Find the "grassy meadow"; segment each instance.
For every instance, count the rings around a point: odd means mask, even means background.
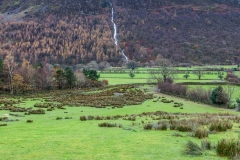
[[[170,120],[163,116],[173,114],[173,121],[189,120],[206,115],[209,119],[213,118],[220,119],[223,114],[229,115],[240,119],[239,113],[234,110],[219,108],[208,105],[197,103],[183,99],[155,92],[155,86],[151,85],[140,85],[135,89],[144,91],[147,94],[153,94],[154,98],[146,100],[137,105],[126,105],[122,108],[107,106],[103,108],[98,108],[87,106],[64,105],[63,109],[56,108],[51,111],[47,111],[47,108],[42,108],[46,114],[35,114],[25,115],[24,112],[12,112],[8,110],[0,109],[0,117],[10,113],[19,115],[18,116],[10,115],[8,122],[0,121],[0,124],[7,124],[7,126],[0,126],[0,151],[1,159],[6,160],[10,159],[19,160],[27,159],[46,160],[54,160],[58,159],[67,160],[83,159],[104,160],[114,159],[119,160],[125,159],[134,160],[150,160],[154,159],[189,160],[212,160],[227,159],[227,157],[221,157],[217,156],[215,149],[208,150],[204,150],[202,155],[196,156],[188,155],[184,154],[185,147],[188,140],[195,142],[200,146],[202,140],[192,136],[193,131],[186,132],[182,132],[178,130],[170,130],[169,126],[167,130],[143,129],[148,124],[166,123],[170,124]],[[144,73],[136,73],[135,78],[130,78],[128,73],[101,73],[101,79],[108,79],[109,85],[139,83],[144,83],[148,82],[148,74]],[[12,97],[13,100],[19,99],[19,102],[12,105],[16,107],[38,109],[33,106],[37,103],[47,103],[47,98],[59,98],[58,96],[66,97],[71,93],[63,91],[62,95],[58,95],[53,92],[45,95],[30,96]],[[224,132],[209,132],[207,139],[211,141],[214,147],[221,138],[238,138],[240,132],[239,123],[229,119],[233,125],[232,128]],[[218,81],[217,75],[205,75],[202,80],[198,80],[196,75],[191,74],[188,80],[186,80],[179,74],[176,82],[191,81],[201,82]],[[85,90],[77,90],[69,97],[69,101],[73,101],[71,98],[78,95],[84,94]],[[104,122],[114,124],[119,127],[99,127],[98,125]],[[92,120],[81,121],[80,117],[87,117],[91,115],[96,118]],[[164,113],[159,120],[154,113],[160,111]],[[240,95],[238,87],[233,97]],[[175,103],[182,104],[182,107],[173,107]],[[208,129],[210,124],[199,126]],[[164,98],[172,101],[168,103],[163,102]],[[8,97],[1,97],[2,101],[10,98]],[[204,86],[204,88],[212,88],[216,86]],[[103,117],[103,120],[97,120],[96,117]],[[32,120],[32,123],[27,123],[26,120]],[[143,68],[138,70],[146,71]],[[3,109],[4,104],[0,105]],[[52,103],[58,103],[54,100]],[[182,136],[173,136],[177,134]],[[87,91],[91,95],[91,91]],[[100,93],[104,91],[99,90]]]
[[[55,110],[42,115],[30,115],[23,117],[15,117],[11,116],[10,119],[19,119],[19,121],[13,122],[8,122],[8,126],[0,128],[0,136],[1,150],[0,148],[1,159],[77,159],[163,159],[192,159],[193,157],[182,154],[185,143],[190,139],[200,144],[200,140],[189,136],[188,133],[182,132],[183,137],[174,137],[173,134],[179,131],[153,131],[155,130],[147,131],[143,129],[142,124],[138,125],[142,120],[151,122],[151,117],[137,117],[135,122],[121,120],[105,120],[99,121],[95,120],[89,121],[80,121],[79,117],[83,115],[95,115],[107,116],[131,114],[139,114],[143,112],[151,112],[160,111],[190,113],[236,113],[230,110],[221,109],[201,104],[197,104],[189,101],[164,95],[158,95],[180,102],[184,104],[184,109],[175,108],[170,104],[157,103],[149,100],[140,105],[134,106],[125,106],[122,108],[113,109],[109,107],[100,109],[89,107],[66,107],[66,110]],[[240,130],[237,125],[230,131],[223,133],[209,135],[209,139],[216,143],[219,138],[227,138],[237,137]],[[109,122],[121,124],[128,129],[118,128],[101,128],[97,126],[102,122]],[[219,159],[216,155],[214,151],[208,151],[203,155],[198,157],[194,157],[194,159]],[[23,107],[34,107],[32,105],[41,101],[28,100],[18,106]],[[6,114],[10,112],[1,110],[0,115]],[[29,119],[33,120],[33,123],[25,123]],[[57,117],[63,117],[63,120],[56,120]],[[65,116],[72,117],[72,119],[64,119]]]
[[[118,68],[113,68],[113,69],[105,71],[106,72],[100,72],[100,79],[106,79],[108,80],[110,85],[120,84],[124,84],[143,83],[147,83],[152,80],[150,74],[149,76],[149,71],[153,71],[156,70],[157,72],[157,68],[138,68],[134,71],[135,77],[133,78],[132,79],[129,75],[129,70],[128,70],[124,68],[116,69]],[[217,71],[205,71],[200,80],[199,80],[197,75],[193,73],[194,70],[200,68],[204,69],[203,66],[199,66],[201,67],[193,67],[189,68],[185,67],[179,67],[176,69],[182,72],[175,75],[174,76],[174,81],[177,82],[220,82],[223,81],[219,79]],[[216,66],[216,68],[224,68],[227,69],[236,66]],[[183,77],[187,72],[189,72],[189,76],[187,79]],[[221,72],[224,78],[226,76],[226,72],[222,71]],[[240,76],[240,74],[239,70],[235,73]],[[208,66],[209,69],[214,68],[213,66]]]

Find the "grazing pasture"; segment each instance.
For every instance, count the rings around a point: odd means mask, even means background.
[[[5,96],[0,97],[0,151],[1,159],[44,159],[48,160],[57,159],[139,159],[170,159],[175,160],[182,159],[186,160],[199,159],[207,159],[212,160],[227,159],[229,155],[217,154],[216,149],[221,150],[225,146],[220,144],[225,143],[224,138],[238,140],[240,133],[240,114],[233,109],[229,109],[219,108],[208,105],[197,103],[180,98],[155,92],[156,89],[154,85],[131,85],[135,83],[144,83],[148,82],[148,73],[135,73],[137,78],[130,78],[127,72],[125,73],[101,73],[101,79],[107,79],[110,85],[102,88],[82,89],[51,91],[42,93],[9,97]],[[198,80],[190,75],[190,79],[186,80],[179,74],[177,82],[189,81],[204,82],[219,81],[216,74],[204,76],[202,80]],[[195,142],[200,147],[197,153],[187,147],[194,146]],[[234,98],[240,94],[238,87],[234,93]],[[214,88],[214,85],[203,85],[204,88]],[[138,70],[143,72],[147,70],[142,69]],[[191,88],[197,87],[191,84]]]

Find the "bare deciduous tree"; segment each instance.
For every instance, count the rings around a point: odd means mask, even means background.
[[[204,72],[201,68],[197,68],[199,69],[196,69],[193,73],[197,75],[199,80],[200,80],[204,73]]]
[[[13,57],[10,53],[9,55],[7,55],[4,61],[4,67],[6,72],[8,76],[8,83],[10,91],[10,94],[13,94],[13,78],[16,71],[17,66],[17,62],[16,64],[14,60],[14,55]]]
[[[173,79],[176,72],[176,70],[173,65],[169,60],[162,58],[161,59],[157,59],[155,62],[156,67],[157,65],[157,70],[150,70],[149,72],[151,79],[153,79],[157,81],[158,83],[162,81],[166,82],[169,78]]]

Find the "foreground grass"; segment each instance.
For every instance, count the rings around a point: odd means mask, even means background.
[[[48,160],[57,159],[120,159],[177,159],[210,159],[219,159],[214,151],[210,151],[199,157],[193,157],[182,154],[184,145],[190,139],[200,144],[200,140],[188,136],[188,133],[180,133],[185,137],[175,137],[171,136],[178,131],[144,131],[141,125],[136,125],[143,119],[137,119],[135,126],[129,121],[120,120],[88,121],[80,121],[78,116],[87,115],[98,115],[102,116],[113,115],[138,114],[144,112],[164,111],[171,112],[194,113],[217,113],[222,112],[237,113],[233,111],[217,108],[201,104],[197,104],[183,99],[172,97],[166,95],[158,94],[158,96],[162,96],[180,103],[184,103],[184,109],[175,108],[170,104],[165,104],[149,100],[140,105],[134,106],[126,106],[120,109],[105,108],[101,109],[86,107],[69,107],[65,110],[56,109],[43,115],[31,115],[23,117],[9,117],[12,119],[18,119],[21,121],[13,122],[8,122],[8,127],[0,127],[0,151],[1,159],[13,159],[17,160],[28,159],[44,159]],[[239,129],[236,127],[228,132],[211,135],[208,138],[215,143],[221,138],[230,138],[238,136]],[[122,124],[126,128],[131,128],[127,130],[120,128],[99,128],[98,124],[105,121],[109,122]],[[19,105],[21,107],[33,107],[37,100],[29,100]],[[10,112],[1,110],[0,111],[0,116]],[[29,119],[33,120],[33,123],[25,123]],[[68,120],[64,119],[66,116],[74,118]],[[63,117],[62,120],[56,120],[56,117]],[[146,117],[145,121],[152,121]]]

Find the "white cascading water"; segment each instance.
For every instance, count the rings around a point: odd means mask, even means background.
[[[113,24],[114,28],[114,33],[113,37],[115,42],[115,45],[118,46],[117,31],[117,27],[114,21],[114,11],[112,3],[110,3],[110,4],[112,8],[112,19],[111,20]],[[126,60],[128,63],[129,59],[125,54],[123,50],[119,47],[119,49]]]

